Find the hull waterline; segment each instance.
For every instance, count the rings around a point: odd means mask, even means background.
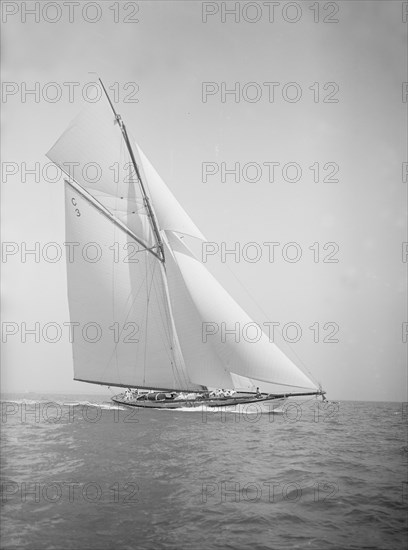
[[[127,400],[122,394],[110,398],[119,405],[134,408],[156,409],[194,411],[212,410],[214,412],[222,411],[235,413],[252,414],[277,414],[282,413],[282,407],[287,399],[283,397],[249,397],[237,397],[193,399],[165,399],[161,400],[137,399]]]

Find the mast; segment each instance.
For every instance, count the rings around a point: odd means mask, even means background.
[[[99,77],[99,81],[104,92],[108,100],[112,110],[121,130],[134,168],[139,181],[144,203],[147,210],[155,237],[156,243],[159,253],[159,260],[164,263],[165,259],[163,243],[160,234],[155,214],[143,183],[141,176],[128,135],[126,127],[120,115],[116,111],[101,79]]]

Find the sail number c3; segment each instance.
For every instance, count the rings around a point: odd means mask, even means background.
[[[80,211],[78,207],[77,209],[77,203],[75,198],[74,196],[71,200],[72,205],[75,207],[75,212],[77,217],[81,216],[81,212]]]

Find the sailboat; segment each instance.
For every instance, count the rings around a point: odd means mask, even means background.
[[[256,405],[261,412],[271,413],[290,396],[324,396],[325,392],[286,356],[264,333],[256,342],[238,339],[203,338],[203,327],[207,323],[245,326],[253,321],[216,279],[194,253],[192,244],[205,242],[204,236],[171,192],[128,131],[100,79],[101,100],[87,106],[68,127],[46,155],[64,173],[68,298],[72,330],[74,380],[125,389],[111,399],[117,403],[132,407],[175,409],[213,407],[235,410]]]

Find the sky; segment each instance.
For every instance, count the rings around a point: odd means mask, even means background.
[[[22,253],[38,241],[41,253],[48,242],[64,243],[64,199],[62,181],[52,181],[45,155],[78,112],[90,102],[96,73],[103,79],[131,133],[189,215],[218,252],[208,258],[208,267],[216,272],[224,286],[256,322],[296,323],[303,332],[297,343],[282,342],[282,350],[314,375],[332,399],[403,401],[407,400],[407,346],[402,333],[407,319],[406,262],[402,261],[402,248],[406,238],[406,182],[401,174],[407,148],[407,105],[402,93],[407,77],[407,27],[400,2],[363,1],[326,3],[300,2],[279,2],[271,16],[266,2],[239,4],[235,14],[225,13],[235,7],[235,2],[112,2],[82,3],[72,17],[61,1],[59,13],[42,1],[36,17],[23,12],[35,2],[2,2],[2,11],[2,334],[2,392],[107,393],[105,388],[73,381],[71,346],[67,337],[56,343],[22,338],[22,324],[69,322],[65,258],[54,263]],[[239,246],[238,258],[228,254],[224,263],[221,251]],[[274,262],[264,242],[276,242]],[[10,323],[17,323],[18,333],[6,335]],[[248,261],[254,249],[259,252],[259,261]],[[302,254],[298,262],[289,261],[294,251]],[[15,254],[3,254],[13,242]],[[37,166],[38,175],[23,172]],[[238,167],[237,175],[223,172]],[[245,248],[246,243],[257,243],[257,248]],[[38,95],[25,92],[35,88]]]

